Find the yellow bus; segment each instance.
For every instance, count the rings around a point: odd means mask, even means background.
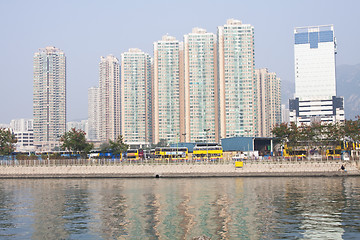
[[[327,149],[326,150],[326,155],[327,159],[331,160],[334,159],[338,160],[342,158],[344,156],[349,155],[351,154],[351,150],[356,148],[356,144],[354,143],[349,142],[345,141],[341,141],[339,144],[334,146]]]
[[[128,149],[126,153],[126,157],[128,161],[134,161],[143,160],[144,156],[144,153],[142,149]]]
[[[283,157],[288,160],[293,159],[301,160],[307,157],[307,151],[305,149],[299,148],[288,147],[286,143],[285,146],[283,150]]]
[[[204,145],[198,146],[198,145],[194,147],[192,157],[193,161],[218,161],[223,159],[223,149],[221,146],[217,145],[209,146]]]
[[[188,160],[188,148],[184,147],[159,147],[155,148],[155,159],[160,160],[170,161],[174,161],[183,162]]]
[[[334,159],[340,159],[342,154],[342,150],[340,149],[327,149],[326,151],[326,155],[327,159],[334,160],[332,159],[336,160]]]

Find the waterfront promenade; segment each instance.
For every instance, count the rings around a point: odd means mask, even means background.
[[[129,163],[106,161],[92,161],[86,160],[66,162],[48,161],[37,162],[31,160],[20,163],[10,164],[7,163],[0,165],[0,178],[121,178],[142,177],[146,178],[183,177],[225,177],[258,176],[338,176],[360,176],[359,165],[359,161],[295,161],[291,162],[281,161],[249,161],[244,163],[242,168],[235,168],[235,162],[207,163],[135,163]],[[345,171],[340,169],[343,164],[345,167]]]

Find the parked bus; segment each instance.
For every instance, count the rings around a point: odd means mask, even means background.
[[[326,150],[326,155],[327,159],[331,160],[336,159],[336,160],[343,159],[344,161],[344,157],[347,161],[351,154],[352,150],[357,148],[355,147],[357,147],[355,143],[353,143],[345,141],[341,141],[339,144],[331,147]]]
[[[155,148],[155,158],[158,160],[174,161],[178,161],[183,162],[188,160],[188,148],[184,147],[159,147]]]
[[[333,160],[337,159],[336,160],[340,159],[342,154],[342,150],[340,149],[327,149],[326,151],[326,155],[327,159],[331,160],[335,159]]]
[[[121,154],[115,155],[113,153],[109,152],[104,152],[106,153],[99,151],[101,150],[92,150],[88,155],[89,159],[104,159],[104,158],[108,159],[112,158],[110,159],[120,159],[122,158]]]
[[[293,159],[301,160],[307,157],[307,151],[304,149],[300,147],[299,148],[288,146],[286,143],[285,146],[283,149],[283,157],[288,160]]]
[[[144,158],[144,151],[141,149],[128,149],[126,153],[126,156],[127,160],[132,161],[136,161],[143,160]]]
[[[305,158],[306,158],[307,151],[305,150],[284,150],[283,155],[286,158],[284,159],[289,159],[296,158],[297,160],[301,160]]]
[[[194,147],[192,157],[193,161],[218,161],[223,159],[223,149],[221,146],[217,145],[208,146],[204,145],[198,145]]]

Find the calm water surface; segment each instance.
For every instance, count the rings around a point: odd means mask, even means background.
[[[347,178],[196,178],[174,179],[74,179],[0,180],[0,239],[191,239],[197,236],[207,236],[213,239],[360,239],[360,177],[351,177]]]

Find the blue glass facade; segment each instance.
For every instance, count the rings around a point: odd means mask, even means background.
[[[318,32],[310,32],[309,35],[310,48],[318,48],[318,43],[319,39],[318,34],[319,36]]]
[[[309,43],[308,32],[304,33],[299,33],[295,34],[295,44],[304,44]]]
[[[333,31],[323,31],[319,32],[319,42],[332,42],[333,40]]]
[[[295,36],[295,44],[306,44],[310,43],[310,48],[318,48],[318,43],[323,42],[334,42],[333,31],[321,31],[319,32],[310,32],[296,33]]]

